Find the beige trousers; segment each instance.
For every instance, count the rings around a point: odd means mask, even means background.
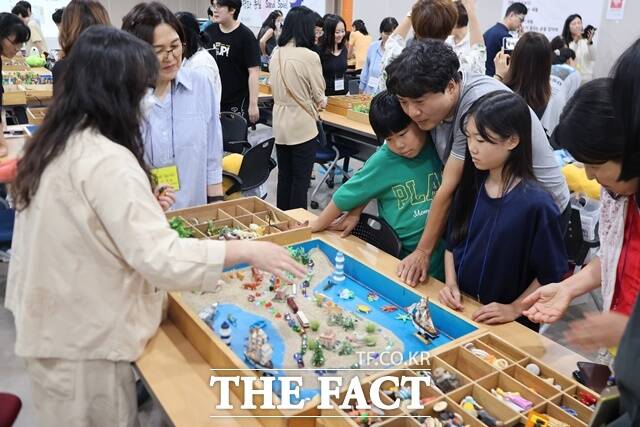
[[[30,377],[33,390],[33,398],[39,418],[39,425],[44,427],[53,426],[81,427],[90,426],[116,426],[129,427],[137,426],[137,405],[133,370],[129,362],[114,362],[103,360],[74,361],[62,359],[26,359],[27,371]]]

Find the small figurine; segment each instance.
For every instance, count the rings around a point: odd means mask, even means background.
[[[379,298],[379,297],[376,293],[372,292],[369,292],[367,298],[369,303],[370,302],[374,302],[378,300]]]
[[[296,316],[300,325],[303,329],[308,329],[309,327],[309,322],[307,318],[302,311],[298,311],[296,314]]]
[[[396,320],[399,320],[406,324],[407,321],[411,321],[412,319],[411,315],[404,313],[400,313],[396,316]]]
[[[348,340],[347,342],[346,340],[342,342],[338,351],[339,356],[344,356],[353,354],[354,350],[352,345]]]
[[[325,358],[323,353],[322,348],[319,344],[314,348],[313,352],[312,361],[312,365],[315,367],[319,367],[323,366],[325,362]]]
[[[430,313],[429,304],[429,297],[423,298],[417,303],[408,308],[411,315],[413,323],[416,328],[418,333],[429,339],[433,339],[437,338],[439,334],[433,323]]]
[[[290,307],[294,314],[298,312],[298,307],[295,301],[295,297],[293,296],[289,296],[287,299],[287,303],[289,307]]]
[[[369,306],[361,304],[360,304],[356,306],[357,311],[362,312],[360,313],[368,314],[370,311],[371,313],[371,308]]]
[[[218,303],[212,303],[212,304],[206,307],[202,310],[200,311],[199,316],[201,319],[207,323],[210,323],[214,320],[218,305]]]
[[[325,291],[329,290],[337,284],[331,280],[328,280],[328,283],[324,286],[323,290]]]
[[[397,307],[392,305],[386,305],[381,308],[381,311],[390,313],[391,312],[395,312],[397,309]]]
[[[349,289],[346,289],[346,288],[342,290],[339,295],[339,298],[343,300],[350,300],[354,298],[354,292]]]
[[[444,393],[448,393],[460,387],[460,382],[456,375],[451,373],[440,367],[433,370],[432,376],[436,386]]]
[[[320,326],[320,322],[316,320],[313,320],[309,322],[309,326],[311,330],[311,331],[316,332],[319,330]]]
[[[248,290],[255,291],[258,287],[261,284],[258,282],[251,282],[249,283],[244,283],[242,286],[243,289]]]
[[[262,282],[263,278],[263,274],[259,269],[255,267],[251,267],[251,271],[252,277],[254,282],[258,282],[258,283]]]
[[[294,353],[293,357],[297,364],[298,368],[303,369],[305,365],[304,364],[303,358],[301,354],[302,353],[297,353]]]
[[[268,341],[268,337],[263,328],[251,328],[248,342],[245,349],[245,359],[259,368],[273,369],[273,364],[272,360],[273,350]]]
[[[229,346],[231,345],[231,328],[228,322],[224,321],[221,325],[220,332],[220,337],[223,342],[224,343]]]
[[[343,252],[337,252],[335,259],[335,268],[332,279],[333,283],[341,283],[345,281],[344,266],[345,258]]]
[[[328,330],[324,331],[319,335],[318,340],[321,346],[329,350],[333,350],[337,344],[337,340],[335,332],[330,329],[326,329]]]
[[[231,325],[235,327],[237,324],[237,320],[233,315],[229,313],[227,316],[227,320]]]

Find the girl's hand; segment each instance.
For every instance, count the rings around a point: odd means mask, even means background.
[[[493,302],[482,307],[472,314],[472,318],[475,322],[493,325],[507,323],[513,321],[522,315],[520,309],[513,304],[502,304]]]
[[[569,306],[572,298],[566,284],[557,283],[542,286],[522,301],[522,307],[530,307],[522,312],[526,316],[533,322],[538,323],[553,323],[557,321],[562,317]]]
[[[341,232],[341,237],[347,237],[359,222],[360,216],[349,213],[343,215],[339,218],[332,222],[327,228],[328,230]]]
[[[450,308],[461,312],[464,308],[462,304],[462,299],[457,285],[450,285],[448,284],[441,289],[439,293],[439,301]]]
[[[428,278],[428,271],[430,263],[430,259],[424,251],[417,249],[402,260],[397,267],[397,275],[402,281],[410,286],[414,287],[423,282]]]
[[[509,65],[510,55],[505,53],[503,48],[497,54],[494,59],[495,69],[495,74],[502,80],[506,75],[509,70]]]
[[[165,212],[169,210],[176,202],[176,197],[175,192],[172,187],[164,185],[166,186],[158,186],[154,192],[156,198]]]
[[[294,260],[286,249],[273,243],[268,242],[250,241],[244,241],[242,249],[246,257],[247,263],[259,269],[273,274],[285,280],[291,280],[288,276],[292,275],[298,280],[303,280],[306,276],[307,272],[304,266]]]
[[[622,314],[614,312],[609,312],[605,313],[591,313],[586,315],[585,319],[580,320],[570,323],[570,328],[565,333],[565,337],[570,344],[575,345],[585,351],[595,350],[604,347],[608,348],[618,346],[628,322],[628,317]]]

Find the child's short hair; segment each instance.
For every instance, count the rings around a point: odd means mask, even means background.
[[[385,139],[407,128],[412,121],[410,117],[405,114],[396,96],[387,91],[383,91],[376,95],[372,100],[370,108],[369,117],[370,123],[377,137],[381,139]]]

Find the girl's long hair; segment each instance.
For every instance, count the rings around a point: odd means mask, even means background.
[[[467,124],[470,118],[474,119],[477,130],[482,139],[491,144],[501,144],[505,140],[514,136],[519,138],[519,143],[510,153],[503,167],[502,175],[504,192],[508,191],[509,186],[516,179],[535,181],[532,165],[532,144],[531,133],[532,125],[529,107],[522,97],[514,93],[503,91],[496,91],[487,94],[476,100],[469,110],[462,118],[459,125],[464,134],[468,136]],[[489,172],[478,170],[473,163],[469,149],[467,145],[462,177],[456,193],[451,211],[451,232],[450,239],[456,244],[462,241],[466,238],[470,221],[478,195]],[[498,136],[499,141],[494,140],[488,132]]]
[[[144,153],[140,131],[141,111],[140,106],[147,89],[156,82],[158,70],[158,60],[149,45],[122,31],[104,26],[91,26],[79,37],[67,59],[69,68],[75,72],[63,74],[64,90],[57,91],[45,119],[35,135],[25,145],[24,155],[18,164],[18,173],[12,193],[18,210],[27,208],[38,190],[41,178],[46,169],[64,150],[71,134],[89,128],[94,129],[107,138],[129,150],[149,177],[151,187],[152,181],[143,157]]]
[[[520,38],[512,54],[509,69],[504,78],[504,84],[523,97],[527,103],[535,112],[545,111],[551,95],[551,89],[550,78],[553,53],[549,42],[546,36],[540,33],[532,32],[527,32]]]

